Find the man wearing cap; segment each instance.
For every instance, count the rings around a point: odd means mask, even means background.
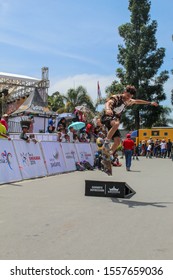
[[[28,130],[28,126],[26,125],[22,125],[22,131],[20,135],[20,139],[21,139],[27,142],[28,144],[30,141],[30,139],[28,135],[27,136]]]
[[[103,115],[101,119],[102,124],[106,126],[108,130],[107,137],[105,141],[104,145],[106,149],[109,149],[109,143],[112,138],[114,142],[111,148],[112,154],[116,150],[120,143],[120,138],[121,136],[119,131],[118,128],[120,124],[120,120],[122,112],[127,108],[125,107],[131,106],[137,104],[142,105],[142,104],[146,105],[157,106],[159,105],[155,102],[153,102],[137,99],[133,99],[136,93],[136,89],[134,86],[128,85],[125,89],[123,93],[121,94],[112,95],[111,97],[107,99],[105,106],[105,110]]]
[[[30,137],[27,135],[29,128],[27,125],[22,125],[22,131],[20,135],[20,139],[21,139],[27,142],[28,143],[30,143],[30,140],[34,142],[36,144],[38,142],[35,138],[31,137]]]
[[[124,154],[125,154],[126,166],[126,170],[129,171],[130,171],[132,156],[134,148],[134,142],[131,138],[131,136],[132,135],[128,134],[127,133],[126,138],[123,142]]]

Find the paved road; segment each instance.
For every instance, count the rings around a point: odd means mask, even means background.
[[[126,172],[123,159],[123,167],[114,167],[113,172],[113,176],[109,177],[105,174],[99,171],[94,171],[76,172],[4,185],[0,185],[0,259],[17,259],[21,260],[34,259],[55,259],[70,260],[77,259],[82,260],[103,259],[107,260],[120,259],[173,259],[173,162],[168,159],[150,159],[140,158],[140,161],[133,160],[132,172]],[[129,199],[124,199],[96,197],[85,196],[85,179],[122,181],[127,182],[137,193]]]

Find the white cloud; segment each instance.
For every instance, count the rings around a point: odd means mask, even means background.
[[[73,76],[65,77],[61,79],[57,79],[51,82],[52,83],[50,87],[49,93],[50,95],[55,92],[58,91],[62,94],[66,94],[69,88],[78,88],[76,87],[81,86],[85,87],[88,93],[91,97],[93,101],[97,101],[97,82],[99,81],[102,97],[105,97],[105,91],[106,87],[110,86],[113,81],[116,77],[112,75],[103,76],[98,74],[91,74],[93,75],[87,74],[80,74]]]

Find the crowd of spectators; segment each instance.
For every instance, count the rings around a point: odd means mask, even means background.
[[[101,119],[97,118],[89,122],[87,121],[85,121],[85,123],[84,127],[80,129],[76,129],[72,127],[69,127],[68,129],[69,123],[68,124],[66,120],[67,119],[63,118],[58,122],[57,127],[54,131],[54,133],[57,133],[57,141],[60,142],[69,142],[74,143],[83,142],[81,143],[88,142],[96,142],[96,140],[99,136],[100,131],[101,132],[104,139],[106,135],[106,131],[103,128],[100,122],[100,120]]]
[[[165,139],[160,140],[158,139],[154,140],[151,136],[150,139],[146,141],[144,140],[139,142],[138,146],[137,147],[135,146],[134,152],[133,156],[138,158],[138,156],[145,156],[146,158],[150,158],[154,157],[159,158],[172,158],[173,160],[173,143],[170,138],[166,141]]]
[[[55,118],[51,116],[48,122],[47,132],[57,134],[57,142],[75,143],[82,142],[80,143],[96,142],[98,147],[98,152],[101,153],[101,147],[103,143],[107,133],[106,129],[101,123],[99,117],[94,117],[91,121],[87,121],[86,115],[76,110],[74,119],[69,121],[64,117],[60,119],[56,126]],[[147,158],[169,158],[173,160],[173,143],[170,138],[166,141],[165,139],[154,139],[153,140],[151,136],[150,139],[146,141],[147,140],[140,141],[139,144],[134,143],[134,146],[132,158],[138,160],[140,156],[144,156]],[[9,115],[5,114],[1,117],[0,115],[0,138],[6,138],[10,140],[8,133],[8,116]],[[20,138],[28,142],[31,140],[36,142],[33,134],[33,137],[28,137],[26,133],[33,133],[33,126],[34,120],[32,115],[29,115],[30,127],[27,128],[23,126]],[[69,127],[69,124],[77,121],[84,122],[85,124],[83,128],[75,130],[73,127]],[[114,158],[116,162],[118,157],[118,156],[116,151]],[[123,141],[122,144],[122,157],[124,153],[123,148]]]

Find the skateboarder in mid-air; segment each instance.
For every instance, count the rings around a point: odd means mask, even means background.
[[[136,89],[134,86],[128,85],[125,89],[123,93],[121,94],[112,95],[112,96],[108,98],[105,104],[105,110],[103,115],[101,119],[102,124],[103,124],[107,127],[108,131],[107,136],[104,143],[103,152],[103,165],[107,165],[106,158],[104,160],[104,153],[107,154],[109,150],[112,155],[116,150],[120,143],[120,138],[121,136],[119,131],[118,128],[120,124],[120,118],[122,113],[125,109],[126,107],[131,106],[137,104],[142,105],[142,104],[146,105],[157,106],[159,105],[155,102],[152,102],[144,100],[138,99],[133,99],[133,96],[134,98],[136,93]],[[113,142],[113,143],[111,147],[110,146],[110,141],[112,138]]]

